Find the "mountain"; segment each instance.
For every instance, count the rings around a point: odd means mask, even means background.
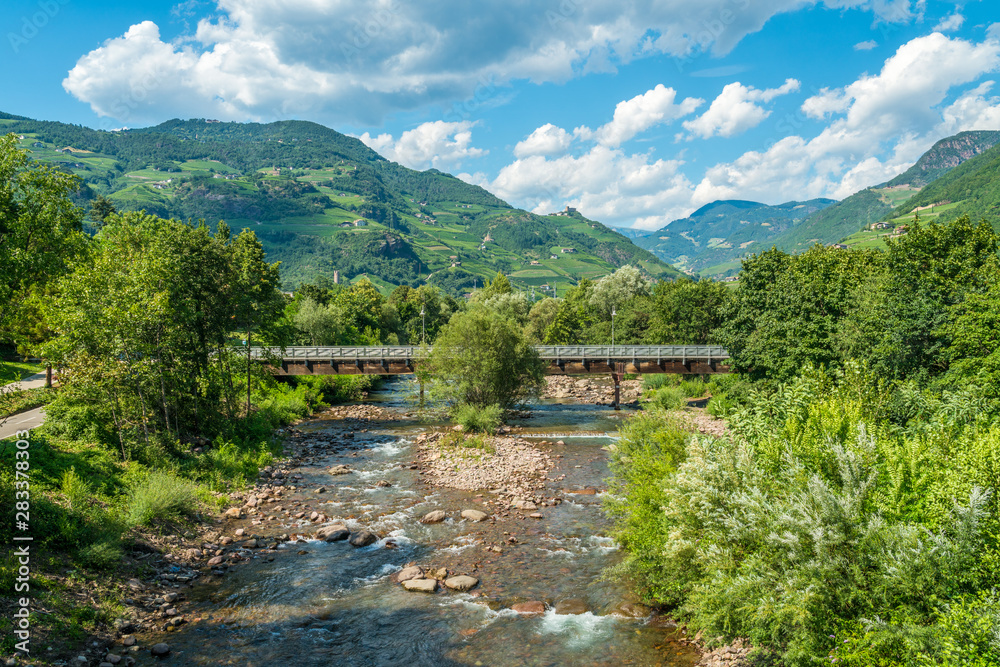
[[[289,287],[324,276],[356,279],[364,274],[382,288],[429,281],[455,293],[463,292],[502,271],[523,288],[548,286],[560,291],[583,278],[598,278],[625,264],[636,264],[653,278],[675,278],[680,272],[608,227],[570,210],[545,217],[514,208],[484,189],[437,170],[416,171],[387,160],[359,140],[312,122],[236,123],[201,119],[168,121],[154,127],[110,132],[0,113],[0,131],[17,133],[33,158],[79,176],[84,184],[77,198],[82,206],[99,194],[108,197],[119,210],[143,210],[163,217],[226,222],[236,231],[250,227],[260,238],[271,261],[281,260],[283,281]]]
[[[1000,131],[967,131],[938,141],[909,169],[886,183],[863,190],[812,216],[796,228],[774,239],[774,243],[783,250],[799,252],[816,243],[827,244],[842,241],[850,245],[857,243],[870,243],[872,234],[855,234],[876,221],[893,218],[914,208],[908,202],[924,199],[924,192],[931,189],[983,153],[991,151],[1000,141]]]
[[[985,217],[995,228],[1000,229],[1000,144],[983,153],[966,161],[922,190],[903,204],[895,213],[903,218],[917,213],[924,219],[952,220],[963,215],[969,215],[974,221]]]
[[[815,199],[803,202],[789,202],[775,206],[750,201],[736,200],[715,201],[702,207],[686,218],[674,221],[665,227],[644,237],[636,239],[637,243],[675,266],[707,275],[722,275],[739,270],[738,258],[747,254],[768,248],[773,237],[800,224],[812,214],[834,204],[834,199]]]
[[[917,188],[921,188],[935,181],[964,162],[990,149],[1000,142],[1000,131],[966,131],[939,141],[930,149],[908,170],[886,183],[886,187],[905,185]]]

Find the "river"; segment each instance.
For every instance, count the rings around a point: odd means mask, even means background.
[[[622,556],[607,534],[609,524],[600,507],[608,473],[605,449],[626,412],[565,401],[542,400],[529,417],[514,422],[520,436],[539,444],[556,462],[543,495],[562,498],[561,505],[540,508],[541,520],[520,515],[496,522],[473,523],[459,518],[460,510],[480,508],[487,493],[426,487],[413,467],[416,436],[442,424],[412,418],[374,423],[345,440],[342,423],[321,416],[296,426],[302,433],[341,444],[321,451],[308,465],[290,469],[297,491],[285,494],[285,505],[323,512],[337,522],[374,531],[382,539],[370,546],[356,549],[345,542],[292,541],[187,590],[186,617],[194,621],[154,639],[171,643],[170,664],[199,665],[501,666],[506,665],[695,665],[699,654],[677,641],[679,630],[634,602],[625,586],[602,578],[602,571]],[[466,594],[443,589],[433,594],[405,591],[391,576],[413,561],[477,577],[481,584]],[[404,414],[408,379],[390,381],[366,401]],[[274,521],[244,524],[248,534],[313,533],[316,526],[278,516]],[[542,615],[521,615],[509,608],[514,602],[544,601],[549,609]],[[427,512],[439,509],[449,512],[447,521],[429,526],[418,522]],[[334,476],[327,469],[337,463],[349,463],[354,473]],[[585,612],[556,615],[558,603]],[[500,553],[485,548],[501,544]]]

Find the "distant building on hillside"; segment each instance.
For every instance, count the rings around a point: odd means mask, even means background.
[[[576,249],[571,247],[569,248],[562,248],[562,253],[567,254],[575,253]]]
[[[540,265],[540,262],[536,260],[531,260],[530,263],[531,266],[535,266]]]
[[[876,222],[871,225],[872,230],[879,229],[884,230],[888,229],[892,229],[892,227],[889,223],[883,222]]]
[[[829,246],[830,247],[837,249],[848,249],[848,246],[844,244],[838,243],[834,243]]]
[[[365,219],[357,219],[352,223],[357,227],[363,227],[368,225],[368,221]]]

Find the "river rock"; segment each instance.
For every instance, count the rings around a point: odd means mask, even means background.
[[[631,602],[623,602],[617,606],[614,613],[617,615],[633,618],[645,618],[652,612],[651,608],[642,604]]]
[[[164,643],[158,643],[151,647],[150,651],[153,656],[163,657],[169,654],[171,649],[168,644]]]
[[[376,535],[367,530],[363,530],[356,533],[352,533],[348,541],[353,547],[364,547],[375,543],[378,539]]]
[[[578,615],[587,612],[587,606],[581,599],[566,599],[557,603],[555,607],[555,613],[558,615]]]
[[[401,569],[395,576],[397,582],[402,583],[409,580],[423,578],[423,570],[418,566],[412,566]]]
[[[428,512],[421,520],[422,523],[429,524],[438,523],[443,521],[447,518],[447,514],[443,511],[439,510]]]
[[[347,539],[350,534],[346,526],[341,524],[337,524],[329,526],[325,526],[319,529],[315,535],[316,539],[331,542]]]
[[[479,580],[473,577],[464,575],[447,578],[444,582],[445,586],[452,590],[463,591],[469,590],[478,585]]]
[[[342,475],[351,473],[352,471],[350,467],[344,464],[338,464],[333,466],[328,470],[329,474],[334,475]]]
[[[545,611],[545,606],[543,602],[539,601],[530,601],[528,602],[518,603],[512,606],[511,609],[516,612],[522,614],[543,614]]]
[[[234,507],[229,509],[224,513],[226,517],[235,519],[239,519],[243,517],[242,508]]]
[[[122,657],[116,654],[108,653],[105,657],[105,661],[113,665],[117,665],[122,661]]]
[[[217,556],[210,559],[207,564],[210,567],[214,567],[222,564],[224,560],[224,556]]]
[[[533,502],[525,500],[519,499],[513,500],[512,506],[520,510],[533,510],[537,509],[537,505]]]
[[[419,578],[417,579],[412,579],[402,582],[404,588],[409,591],[413,591],[433,593],[437,590],[437,581],[434,579],[429,579]]]
[[[477,510],[472,509],[462,510],[461,514],[462,518],[472,521],[476,522],[480,522],[486,520],[489,516],[487,513]]]

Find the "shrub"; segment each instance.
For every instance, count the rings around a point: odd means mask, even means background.
[[[166,472],[154,471],[142,482],[132,489],[128,502],[128,520],[133,525],[149,525],[155,522],[164,522],[193,515],[198,509],[198,500],[195,484]]]
[[[691,380],[683,379],[680,384],[679,387],[684,396],[688,398],[698,398],[703,396],[706,392],[706,384],[700,379],[695,379]]]
[[[498,405],[491,405],[484,407],[479,407],[472,405],[459,405],[454,412],[454,420],[467,431],[483,433],[495,433],[502,423],[503,411]]]
[[[121,547],[115,542],[103,541],[88,545],[79,550],[77,555],[80,561],[87,566],[100,570],[113,570],[119,563],[123,555]]]
[[[680,409],[686,406],[687,402],[684,392],[680,386],[665,386],[652,392],[650,396],[652,405],[657,408],[664,410],[673,410]]]
[[[658,373],[654,374],[647,374],[643,376],[643,390],[654,390],[662,387],[678,385],[681,381],[683,376],[673,374]]]

